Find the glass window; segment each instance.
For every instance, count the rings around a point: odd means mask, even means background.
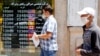
[[[37,32],[35,33],[40,34],[41,31],[44,23],[45,22],[42,18],[41,16],[42,12],[41,9],[43,5],[49,4],[53,6],[52,3],[52,1],[50,0],[0,0],[0,34],[1,38],[0,45],[0,55],[11,56],[34,56],[32,55],[36,56],[39,56],[40,52],[40,48],[39,50],[40,47],[36,48],[35,47],[31,38],[32,38],[33,34],[33,32]]]

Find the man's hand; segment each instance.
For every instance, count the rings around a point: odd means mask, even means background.
[[[81,53],[80,53],[82,49],[76,49],[76,53],[77,55],[81,55]]]
[[[35,40],[39,40],[38,36],[34,31]]]
[[[38,40],[39,39],[37,34],[36,36],[35,34],[35,40]]]

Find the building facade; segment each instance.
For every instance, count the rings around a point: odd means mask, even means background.
[[[58,24],[58,38],[57,36],[58,40],[58,43],[59,49],[57,53],[57,56],[76,56],[75,51],[75,47],[81,44],[82,42],[82,30],[81,26],[68,26],[68,18],[69,12],[68,14],[69,10],[68,12],[69,6],[68,8],[69,3],[68,5],[69,1],[70,0],[52,0],[51,2],[52,6],[54,9],[54,14]],[[98,2],[93,4],[96,4],[97,8],[96,12],[97,10],[97,23],[100,27],[100,10],[99,12],[100,8],[100,2],[99,4],[100,0],[94,0]],[[81,10],[83,6],[84,7],[83,5],[81,8]],[[30,51],[28,48],[29,52],[30,52]],[[77,0],[72,0],[75,1]],[[2,46],[1,49],[3,48]],[[18,0],[14,0],[16,1]],[[74,8],[76,8],[75,6]],[[36,50],[37,52],[37,49]],[[40,50],[39,51],[40,53]],[[39,56],[39,53],[38,54]]]

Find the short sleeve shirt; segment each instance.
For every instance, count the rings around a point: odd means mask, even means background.
[[[52,37],[50,37],[50,38],[46,40],[42,39],[40,39],[40,45],[42,49],[50,51],[51,50],[56,50],[54,51],[58,50],[57,39],[57,23],[54,17],[52,16],[54,15],[52,15],[48,17],[43,27],[41,34],[45,34],[47,32],[51,32],[52,33]]]

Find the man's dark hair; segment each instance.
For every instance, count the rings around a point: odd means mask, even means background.
[[[42,10],[48,11],[50,14],[53,14],[53,10],[51,6],[49,5],[44,5],[42,8]]]

